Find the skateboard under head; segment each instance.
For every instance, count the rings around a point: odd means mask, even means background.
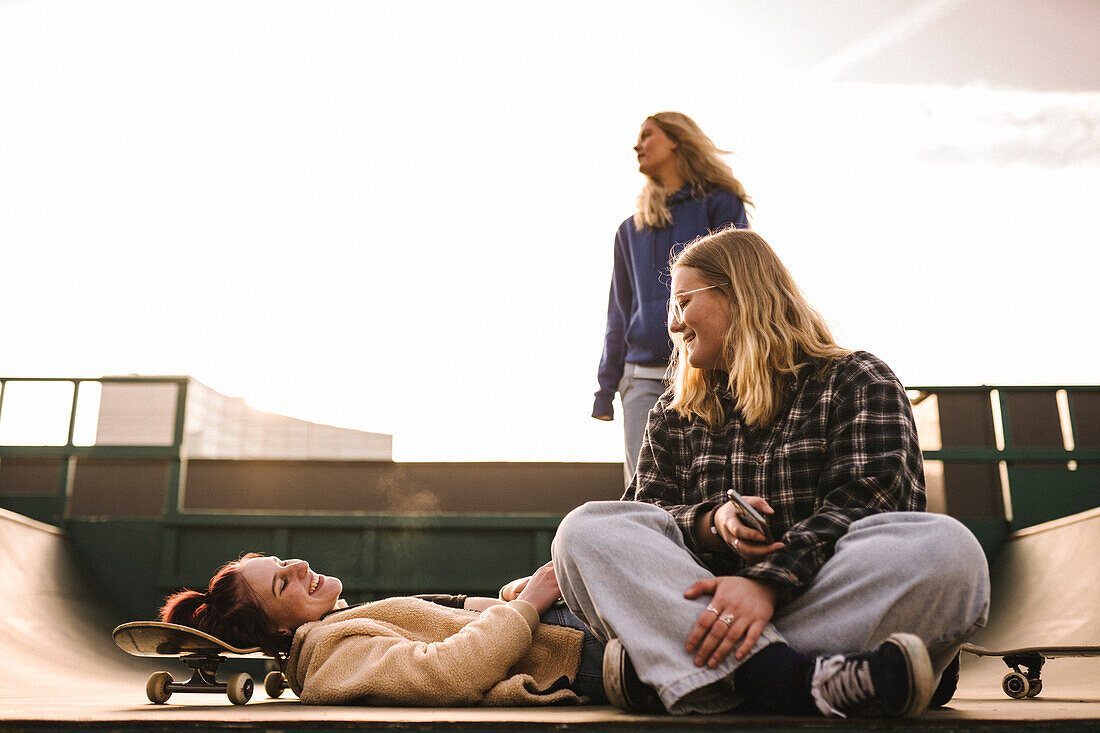
[[[163,622],[139,621],[120,625],[113,632],[114,641],[121,649],[135,656],[152,656],[156,657],[177,656],[184,654],[204,654],[234,656],[252,656],[267,657],[258,647],[246,648],[238,648],[210,635],[191,627]]]
[[[217,682],[216,675],[218,667],[230,657],[273,659],[258,647],[242,648],[231,645],[211,635],[187,626],[155,621],[138,621],[120,625],[112,632],[116,645],[131,655],[143,657],[176,657],[192,671],[192,678],[186,682],[176,683],[168,672],[158,671],[149,677],[146,687],[147,698],[155,704],[163,704],[174,692],[223,693],[235,704],[244,705],[251,697],[254,687],[251,677],[243,672],[231,675],[226,683]],[[271,671],[264,681],[265,690],[270,697],[279,697],[288,685],[280,671]]]

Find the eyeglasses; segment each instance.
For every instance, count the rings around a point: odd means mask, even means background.
[[[679,299],[683,297],[691,294],[700,292],[729,285],[729,283],[718,284],[683,292],[672,296],[670,299],[670,314],[675,318],[677,322],[683,323],[684,315],[684,308]]]

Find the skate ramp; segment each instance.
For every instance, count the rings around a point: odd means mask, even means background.
[[[177,665],[127,656],[115,647],[109,633],[120,619],[86,575],[83,563],[61,531],[0,509],[0,576],[4,579],[0,609],[0,730],[50,729],[84,731],[91,727],[129,729],[140,727],[163,731],[230,726],[245,730],[297,727],[304,729],[365,726],[381,730],[462,730],[497,728],[602,730],[609,727],[667,731],[673,733],[706,727],[775,730],[808,729],[804,719],[709,716],[705,719],[633,716],[607,707],[497,710],[302,706],[291,696],[269,701],[260,690],[249,704],[240,708],[217,696],[180,695],[165,706],[152,705],[145,699],[145,679],[154,668],[177,670]],[[1100,548],[1100,509],[1013,535],[993,568],[994,596],[990,625],[974,640],[984,644],[1085,644],[1100,640],[1100,565],[1095,559]],[[1009,700],[999,688],[1005,668],[999,659],[979,659],[965,655],[960,691],[949,708],[930,712],[912,724],[920,729],[1003,730],[1007,727],[1056,725],[1063,731],[1096,730],[1100,691],[1095,660],[1053,660],[1044,671],[1044,693],[1034,700]],[[834,731],[880,729],[878,722],[829,721]]]
[[[0,509],[0,576],[4,585],[0,595],[0,647],[4,661],[0,666],[0,700],[61,693],[70,695],[78,691],[91,695],[112,694],[121,689],[142,690],[150,665],[130,661],[114,644],[109,633],[120,620],[89,581],[71,545],[61,530]]]
[[[1100,645],[1100,507],[1089,511],[1025,529],[1010,535],[991,567],[992,597],[989,623],[972,641],[990,649],[1066,645]],[[1044,692],[1038,700],[1075,699],[1100,701],[1100,659],[1065,658],[1047,661],[1043,669]],[[1000,679],[1009,670],[999,658],[979,658],[963,654],[962,681],[967,689],[980,687],[991,695],[1001,695]]]

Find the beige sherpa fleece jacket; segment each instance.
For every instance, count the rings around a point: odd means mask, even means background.
[[[578,667],[583,633],[577,629],[539,624],[533,608],[524,602],[495,606],[481,613],[446,607],[417,598],[390,598],[334,613],[319,621],[305,624],[296,631],[285,670],[290,687],[305,704],[352,703],[387,706],[512,706],[578,702],[578,696],[567,688],[540,695],[563,675],[574,681]]]

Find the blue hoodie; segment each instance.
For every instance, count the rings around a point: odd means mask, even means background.
[[[728,227],[748,228],[748,221],[743,203],[735,194],[723,189],[714,190],[703,196],[694,196],[686,185],[668,198],[673,221],[672,225],[657,229],[647,227],[638,231],[631,216],[621,224],[615,237],[614,266],[609,298],[605,342],[598,372],[599,389],[595,394],[593,416],[613,415],[613,398],[627,362],[646,365],[668,365],[672,347],[667,330],[667,318],[670,293],[670,261],[687,244],[699,237]]]

